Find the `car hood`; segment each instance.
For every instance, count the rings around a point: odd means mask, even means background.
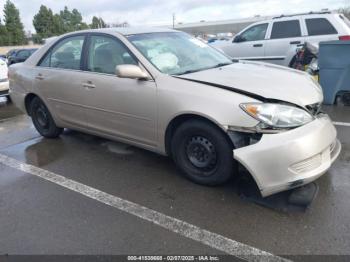
[[[304,106],[322,102],[323,98],[322,90],[315,84],[311,78],[303,72],[276,65],[246,61],[240,61],[231,65],[202,71],[184,75],[178,76],[180,78],[220,87],[241,93],[252,97],[256,96],[267,100],[279,100],[295,104],[300,106]]]

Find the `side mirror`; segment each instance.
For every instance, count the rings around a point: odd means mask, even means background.
[[[147,80],[151,79],[149,75],[140,68],[139,66],[130,64],[123,64],[125,65],[120,65],[116,66],[115,73],[118,77],[122,78],[139,79]]]
[[[243,42],[244,40],[244,39],[241,35],[237,35],[236,37],[235,35],[233,42],[236,43]]]

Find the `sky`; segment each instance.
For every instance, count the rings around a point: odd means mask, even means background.
[[[32,24],[33,17],[38,11],[42,3],[56,12],[63,9],[65,5],[70,9],[77,8],[81,13],[85,22],[90,23],[93,16],[101,16],[106,23],[120,23],[126,21],[132,25],[171,25],[174,13],[176,18],[176,23],[198,22],[202,20],[208,21],[212,21],[228,19],[236,19],[250,17],[257,15],[265,16],[315,11],[327,8],[331,10],[337,9],[341,7],[350,6],[350,0],[171,0],[66,0],[11,0],[19,9],[21,18],[26,30],[35,31]],[[0,0],[0,16],[3,20],[3,16],[1,11],[6,0]]]

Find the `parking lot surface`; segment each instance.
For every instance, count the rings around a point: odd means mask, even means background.
[[[281,256],[293,255],[292,259],[298,260],[300,255],[350,255],[350,135],[350,111],[349,107],[324,106],[324,109],[337,124],[338,135],[343,147],[340,157],[328,172],[318,180],[319,190],[317,197],[305,212],[283,212],[267,208],[241,199],[237,193],[235,180],[221,187],[205,187],[194,184],[185,179],[176,169],[171,159],[147,151],[104,139],[68,130],[58,139],[51,140],[40,137],[33,127],[30,118],[21,114],[3,98],[0,102],[0,155],[38,168],[31,172],[26,165],[15,169],[0,160],[0,254],[192,254],[225,254],[225,248],[220,249],[212,243],[206,244],[193,237],[189,237],[186,232],[179,233],[161,222],[156,223],[134,214],[126,208],[117,208],[70,189],[59,184],[50,182],[33,173],[43,170],[107,194],[118,199],[125,200],[161,214],[207,231],[213,236],[224,236],[223,246],[229,240],[247,245],[239,246],[243,251],[251,247]]]

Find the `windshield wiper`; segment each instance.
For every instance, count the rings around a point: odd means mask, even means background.
[[[216,68],[225,66],[233,64],[231,63],[225,62],[227,63],[220,63],[210,68]]]
[[[174,75],[181,75],[193,73],[201,71],[208,69],[209,68],[200,68],[202,69],[188,70],[187,70],[183,72],[176,74]]]
[[[233,63],[229,63],[227,62],[225,63],[220,63],[214,66],[204,68],[196,69],[187,70],[178,74],[175,75],[184,75],[193,73],[206,70],[220,67],[230,65],[234,64]]]
[[[176,74],[177,75],[181,75],[193,73],[206,70],[220,67],[225,66],[232,64],[232,63],[227,62],[225,63],[220,63],[212,67],[202,68],[201,69],[187,70],[183,72]]]

